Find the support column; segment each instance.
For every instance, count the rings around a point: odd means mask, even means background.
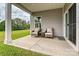
[[[5,6],[5,38],[4,43],[7,44],[11,43],[12,42],[11,35],[11,4],[10,3],[6,3]]]
[[[35,28],[35,19],[33,15],[30,15],[30,21],[31,27],[30,25],[30,30],[34,30]]]

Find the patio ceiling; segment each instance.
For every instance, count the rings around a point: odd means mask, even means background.
[[[65,4],[66,3],[21,3],[21,5],[25,7],[27,9],[32,12],[36,12],[48,10],[60,8],[63,8]]]

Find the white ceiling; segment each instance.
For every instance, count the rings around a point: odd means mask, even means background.
[[[41,11],[54,9],[61,8],[63,7],[65,3],[21,3],[23,6],[32,12],[36,12]]]

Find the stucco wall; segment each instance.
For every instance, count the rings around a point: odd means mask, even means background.
[[[36,12],[31,15],[36,16],[42,16],[42,27],[43,29],[48,28],[54,28],[55,30],[55,35],[58,36],[63,36],[63,24],[62,13],[62,9],[53,9],[55,10],[44,11],[40,12]]]

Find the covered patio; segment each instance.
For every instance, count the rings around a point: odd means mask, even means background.
[[[64,40],[62,40],[58,38],[50,39],[52,38],[49,38],[37,37],[31,36],[30,35],[25,37],[12,41],[14,42],[10,45],[12,45],[15,46],[26,49],[30,50],[41,53],[54,56],[60,55],[61,57],[62,55],[67,56],[71,55],[76,56],[78,55],[78,53],[74,51],[74,49]]]
[[[36,17],[40,16],[42,20],[41,21],[41,27],[42,29],[51,28],[53,27],[55,31],[55,37],[57,38],[49,39],[51,38],[39,37],[29,36],[18,39],[14,41],[12,40],[11,33],[12,29],[11,31],[11,4],[9,3],[6,4],[6,8],[5,23],[5,38],[4,43],[6,44],[10,44],[14,46],[20,47],[26,49],[27,49],[38,52],[43,53],[49,55],[78,55],[79,49],[79,37],[78,39],[79,35],[78,37],[79,32],[78,30],[79,22],[78,24],[79,20],[78,19],[79,15],[78,13],[76,14],[76,10],[77,12],[79,11],[78,8],[79,4],[75,4],[71,3],[67,4],[64,3],[63,5],[62,3],[60,4],[55,3],[57,4],[50,3],[52,4],[33,4],[29,3],[31,4],[26,3],[26,4],[21,3],[21,4],[18,3],[12,4],[23,10],[26,12],[30,13],[30,26],[31,24],[30,29],[31,31],[36,28],[35,25],[35,17]],[[68,13],[70,9],[68,8],[72,8],[70,7],[74,5],[75,7],[72,9],[70,10],[73,11],[76,15],[75,16],[74,23],[75,23],[74,27],[72,26],[73,27],[73,31],[72,32],[67,28],[65,27],[69,24],[66,24],[66,20],[68,20],[68,21],[72,19],[67,18],[69,17],[69,13]],[[56,37],[59,37],[57,36],[62,37],[66,40],[62,40]],[[72,36],[73,35],[69,36],[69,34],[75,34]],[[75,12],[72,10],[75,9]],[[71,11],[70,13],[72,13]],[[76,16],[77,14],[77,18]],[[74,18],[73,16],[72,20],[73,18]],[[71,42],[70,40],[71,38]]]

